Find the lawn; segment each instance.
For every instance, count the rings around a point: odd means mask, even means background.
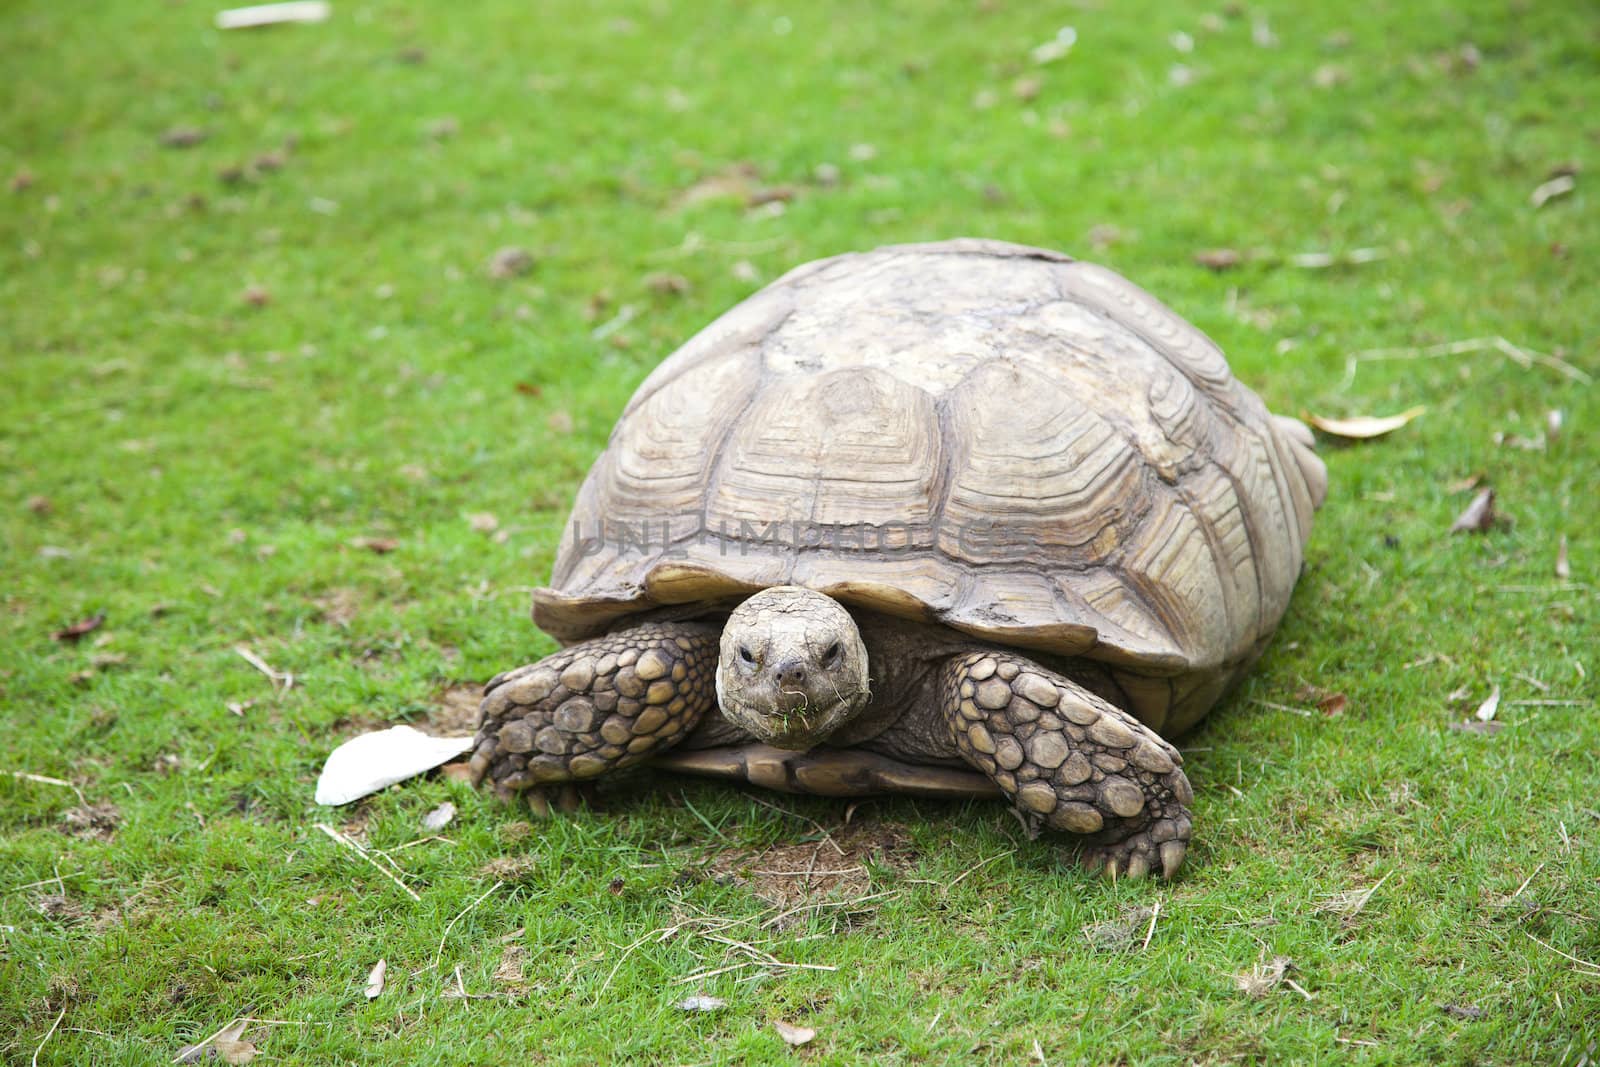
[[[158,1064],[242,1018],[234,1059],[298,1063],[1555,1063],[1592,1063],[1600,1033],[1599,419],[1600,13],[1579,3],[1222,4],[1185,13],[1160,3],[582,4],[345,2],[323,24],[221,33],[210,4],[15,0],[0,11],[0,309],[0,1061]],[[1400,431],[1360,443],[1321,438],[1332,483],[1287,620],[1251,680],[1181,743],[1196,792],[1194,848],[1176,882],[1104,882],[1078,871],[1063,840],[1029,841],[999,804],[798,799],[644,771],[612,784],[592,810],[540,823],[436,774],[333,811],[310,799],[321,761],[340,740],[394,722],[462,729],[474,684],[554,649],[527,621],[528,590],[545,579],[571,497],[635,384],[698,327],[795,264],[841,251],[962,234],[1058,247],[1122,271],[1207,331],[1275,411],[1339,417],[1428,409]],[[1493,487],[1500,521],[1482,532],[1448,532],[1479,487]],[[422,818],[448,800],[458,813],[437,833]],[[1498,692],[1490,726],[1458,727]],[[791,1050],[776,1023],[816,1031]],[[380,958],[387,988],[363,992]]]

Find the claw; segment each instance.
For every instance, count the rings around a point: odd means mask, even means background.
[[[1184,842],[1176,840],[1164,842],[1160,847],[1160,852],[1163,878],[1172,879],[1186,857],[1186,846]]]
[[[556,794],[556,807],[559,811],[569,814],[577,812],[581,806],[581,797],[577,787],[573,782],[562,783]]]
[[[546,791],[538,786],[525,791],[524,795],[526,803],[533,817],[539,819],[547,819],[551,817],[551,808]]]
[[[1142,879],[1150,872],[1150,858],[1142,849],[1134,852],[1127,858],[1125,875],[1130,879]]]
[[[468,764],[472,784],[475,788],[481,784],[489,768],[495,748],[495,742],[493,738],[485,738],[476,748]]]

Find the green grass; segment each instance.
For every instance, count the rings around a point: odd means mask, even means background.
[[[0,649],[0,769],[64,779],[119,818],[108,840],[74,832],[72,789],[0,773],[0,1061],[42,1063],[160,1063],[241,1014],[287,1021],[261,1043],[269,1062],[923,1062],[1068,1063],[1578,1063],[1600,1032],[1600,954],[1600,861],[1595,391],[1544,364],[1525,368],[1494,352],[1346,366],[1352,352],[1497,335],[1600,374],[1600,213],[1595,207],[1600,18],[1585,4],[1270,5],[1208,19],[1161,4],[731,5],[342,2],[324,25],[225,35],[208,28],[213,4],[17,0],[0,11],[0,179],[32,175],[0,198]],[[693,330],[793,264],[844,250],[965,233],[1053,246],[1104,261],[1159,295],[1221,342],[1237,373],[1280,411],[1359,415],[1429,404],[1427,415],[1384,441],[1325,449],[1333,482],[1287,622],[1251,681],[1184,743],[1196,792],[1196,847],[1176,884],[1103,884],[1073,869],[1060,842],[1026,842],[999,806],[872,801],[854,814],[909,841],[869,865],[871,900],[760,929],[776,909],[706,866],[723,852],[802,844],[843,821],[843,803],[757,795],[661,775],[620,782],[602,809],[535,828],[456,782],[420,780],[331,815],[309,799],[322,757],[359,728],[427,717],[439,693],[551,650],[526,620],[526,589],[545,578],[569,498],[636,382]],[[330,817],[387,850],[417,839],[421,815],[448,798],[461,812],[440,840],[395,853],[420,904],[313,827]],[[681,193],[743,161],[797,193],[781,214]],[[675,980],[740,953],[705,936],[723,924],[786,961],[838,968]],[[1494,486],[1510,523],[1482,536],[1447,535],[1472,474]],[[1504,729],[1491,737],[1448,731],[1497,685]],[[1385,248],[1373,263],[1305,270],[1275,256]],[[1286,982],[1250,998],[1234,980],[1280,956],[1294,961]],[[1529,194],[1561,163],[1580,164],[1574,191],[1535,210]],[[508,244],[537,255],[526,276],[490,280],[484,263]],[[1079,36],[1069,56],[1036,69],[1027,54],[1069,23]],[[1307,683],[1349,698],[1342,715],[1297,715]],[[234,648],[245,645],[296,682],[279,696]],[[1258,254],[1219,274],[1192,259],[1219,246]],[[106,624],[74,646],[50,634],[100,610]],[[1494,439],[1538,437],[1555,408],[1566,430],[1535,452]],[[522,985],[496,981],[505,943],[525,950]],[[790,1053],[769,1022],[814,1026],[817,1040]],[[724,1010],[692,1016],[672,1006],[691,991],[724,997]],[[388,959],[389,990],[369,1003],[361,988],[376,959]],[[208,131],[187,150],[159,144],[176,125]],[[1376,887],[1358,912],[1328,910],[1344,893]],[[656,292],[661,271],[687,279],[687,294]],[[397,539],[389,555],[351,546],[359,537]],[[1253,19],[1270,24],[1276,47],[1252,43]],[[1553,576],[1563,535],[1573,576]],[[499,541],[467,517],[496,514]]]

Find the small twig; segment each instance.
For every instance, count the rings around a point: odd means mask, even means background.
[[[845,852],[833,839],[829,831],[816,821],[799,813],[790,811],[778,805],[753,795],[749,798],[763,806],[793,818],[798,819],[811,825],[840,856],[844,856]]]
[[[1314,995],[1310,993],[1292,979],[1285,977],[1283,983],[1298,993],[1308,1002],[1315,999]]]
[[[22,771],[9,771],[10,776],[19,779],[71,789],[77,796],[81,804],[87,806],[88,802],[80,789],[71,782],[60,779]]]
[[[497,881],[490,889],[486,891],[453,918],[447,926],[442,936],[433,964],[435,970],[441,961],[445,944],[451,930],[458,921],[476,907],[484,900],[503,886],[505,882]]]
[[[1528,938],[1541,946],[1586,969],[1590,976],[1600,976],[1600,966],[1567,953],[1541,940],[1527,931],[1523,931]]]
[[[932,1019],[925,1030],[925,1033],[931,1033],[941,1019],[942,1019],[943,1013],[941,1009]]]
[[[898,894],[899,890],[890,890],[841,901],[824,901],[805,904],[780,912],[761,923],[762,928],[770,928],[783,919],[803,912],[828,908],[840,908],[853,906],[865,902],[894,896]]]
[[[1498,352],[1524,369],[1530,369],[1536,363],[1552,368],[1570,379],[1585,385],[1592,384],[1594,379],[1590,374],[1554,356],[1518,346],[1499,336],[1461,340],[1420,347],[1406,347],[1369,350],[1347,357],[1345,378],[1340,388],[1348,387],[1353,381],[1358,365],[1364,362],[1428,359],[1492,351]]]
[[[638,307],[630,303],[620,308],[615,316],[606,322],[594,328],[591,332],[591,339],[596,340],[603,340],[629,323],[638,313]]]
[[[1507,706],[1523,707],[1528,706],[1539,706],[1543,707],[1558,706],[1563,707],[1588,706],[1589,702],[1584,700],[1546,699],[1525,699],[1521,700],[1506,701]]]
[[[963,880],[982,868],[1000,859],[1014,854],[1017,850],[1011,849],[981,861],[968,869],[949,883],[944,887],[947,892]]]
[[[1149,925],[1141,947],[1141,952],[1147,950],[1153,935],[1155,929],[1161,906],[1161,902],[1158,898],[1152,905]]]
[[[1304,717],[1315,717],[1316,713],[1310,710],[1256,698],[1253,702],[1269,709],[1292,713]]]
[[[35,1050],[33,1054],[31,1062],[33,1067],[37,1067],[39,1054],[43,1049],[50,1038],[56,1030],[65,1014],[65,1008],[63,1007],[50,1028]]]
[[[393,873],[385,868],[355,842],[325,823],[315,823],[315,827],[323,832],[336,842],[350,849],[398,886],[415,901],[421,902],[420,896]]]
[[[598,1005],[599,997],[603,995],[618,971],[623,964],[636,949],[656,935],[664,933],[668,930],[676,931],[677,927],[654,930],[640,937],[626,947],[621,956],[608,974],[596,994],[594,1003]]]
[[[292,674],[278,671],[273,668],[248,648],[242,645],[236,645],[234,651],[253,667],[265,675],[276,689],[281,684],[283,693],[293,688],[294,678]]]
[[[1520,896],[1531,882],[1544,867],[1546,863],[1541,863],[1524,881],[1512,895],[1510,899],[1515,900]]]
[[[76,877],[84,872],[79,871],[71,872],[65,876],[61,876],[58,871],[53,877],[30,883],[10,887],[4,891],[8,893],[15,892],[51,884],[56,884],[64,895],[65,889],[62,877]]]
[[[833,965],[825,965],[798,963],[791,963],[775,960],[750,959],[710,970],[701,971],[674,979],[675,984],[700,980],[748,967],[766,967],[793,970],[810,970],[826,972],[836,972],[839,968]]]
[[[731,844],[730,840],[702,814],[695,807],[688,799],[686,794],[680,792],[680,797],[689,811],[719,839],[724,842]]]
[[[237,1024],[249,1021],[233,1018],[206,1038],[190,1047],[187,1052],[181,1052],[170,1062],[175,1063],[184,1062],[186,1055],[191,1055],[207,1048],[218,1038],[226,1034]]]

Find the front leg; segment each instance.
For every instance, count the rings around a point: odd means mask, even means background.
[[[539,814],[548,810],[545,787],[563,784],[563,795],[571,795],[570,783],[586,781],[639,762],[681,740],[716,703],[715,678],[719,633],[716,627],[691,623],[644,624],[579,643],[537,662],[497,676],[487,684],[470,769],[476,783],[488,776],[498,795],[508,799],[526,790],[530,806]]]
[[[1133,717],[1063,676],[1014,654],[981,651],[952,658],[941,670],[941,693],[956,746],[969,763],[988,774],[1012,801],[1031,831],[1043,826],[1088,836],[1084,862],[1113,876],[1142,877],[1154,868],[1170,879],[1182,863],[1190,834],[1192,793],[1176,749]]]

